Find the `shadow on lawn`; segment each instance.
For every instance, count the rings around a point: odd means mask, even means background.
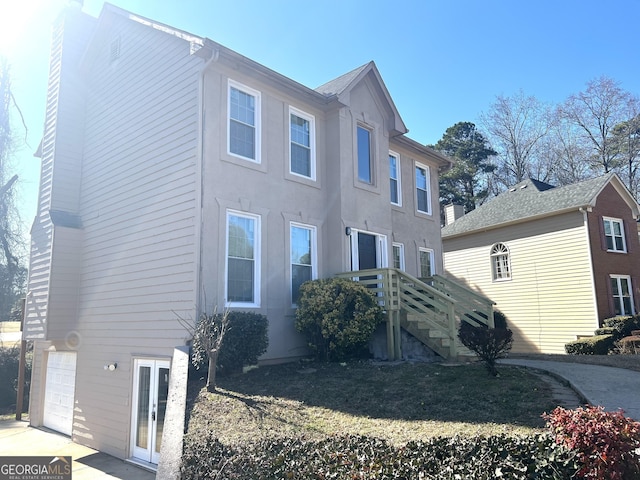
[[[477,423],[494,423],[541,427],[544,423],[539,415],[554,408],[548,383],[520,368],[501,366],[498,379],[488,376],[484,367],[477,365],[447,367],[435,364],[373,364],[369,362],[355,362],[343,366],[339,364],[291,364],[259,368],[242,375],[218,378],[219,394],[242,402],[255,418],[273,413],[270,407],[282,399],[292,400],[305,407],[319,407],[360,417],[375,419],[390,419],[412,421],[437,421]]]

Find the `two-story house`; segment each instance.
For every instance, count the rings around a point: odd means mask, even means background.
[[[637,314],[640,297],[640,247],[636,223],[640,212],[636,201],[616,174],[608,174],[600,177],[560,187],[529,179],[514,186],[476,209],[446,225],[442,231],[445,270],[448,275],[491,298],[508,318],[508,324],[514,333],[513,351],[524,353],[565,353],[564,345],[578,337],[591,336],[607,317]]]
[[[375,65],[371,62],[313,90],[214,42],[106,4],[98,19],[71,8],[61,17],[53,32],[45,127],[39,153],[42,163],[38,210],[33,226],[24,338],[35,342],[29,422],[69,434],[73,440],[119,457],[152,465],[158,462],[173,350],[190,339],[178,318],[195,320],[200,312],[226,308],[246,309],[267,315],[269,322],[269,347],[261,362],[278,362],[305,355],[304,342],[293,326],[298,287],[306,280],[375,267],[396,267],[419,278],[442,271],[437,174],[450,160],[404,135],[408,132]]]

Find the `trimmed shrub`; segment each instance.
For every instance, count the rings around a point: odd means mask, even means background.
[[[506,318],[502,313],[498,324],[505,326],[501,328],[489,328],[485,326],[475,326],[465,321],[461,322],[459,327],[458,336],[463,345],[474,352],[484,363],[489,373],[494,376],[498,375],[496,364],[497,360],[506,356],[512,347],[513,341],[513,332],[506,327]],[[496,317],[494,313],[494,322]]]
[[[577,476],[581,478],[608,480],[623,480],[640,478],[640,456],[635,451],[640,448],[640,423],[624,416],[623,411],[605,412],[602,406],[591,407],[569,410],[559,407],[543,417],[547,420],[547,425],[555,439],[556,443],[576,453],[576,458],[580,465]]]
[[[567,354],[576,355],[607,355],[610,349],[614,346],[615,338],[613,335],[595,335],[597,336],[582,338],[565,344],[565,350]]]
[[[615,335],[617,334],[617,330],[613,327],[602,327],[595,330],[594,333],[596,336],[601,335]]]
[[[17,397],[18,378],[20,349],[17,345],[13,347],[0,347],[0,412],[5,412],[15,408]],[[25,382],[23,402],[23,410],[27,412],[29,401],[28,403],[29,387],[31,374],[32,352],[26,351]]]
[[[628,336],[630,336],[632,331],[640,329],[640,315],[625,317],[614,317],[603,320],[603,326],[613,329],[612,333],[616,340]]]
[[[268,345],[268,320],[266,316],[251,312],[230,311],[229,316],[229,326],[222,343],[218,360],[218,365],[222,372],[234,372],[241,371],[244,366],[255,365],[259,357],[266,352]]]
[[[181,474],[183,479],[223,478],[234,479],[247,478],[247,472],[251,472],[251,478],[268,480],[285,479],[417,479],[444,480],[459,479],[492,480],[496,478],[549,480],[571,478],[577,468],[570,453],[562,447],[557,446],[549,435],[515,438],[500,436],[469,438],[434,438],[418,442],[411,442],[402,447],[395,447],[383,440],[361,436],[337,436],[315,441],[291,438],[267,438],[244,445],[224,446],[209,432],[203,436],[187,434]]]
[[[338,361],[363,356],[367,350],[368,343],[377,326],[383,319],[382,309],[377,305],[375,297],[367,288],[360,284],[346,279],[333,278],[306,282],[301,286],[295,323],[296,329],[305,335],[309,347],[321,361]]]

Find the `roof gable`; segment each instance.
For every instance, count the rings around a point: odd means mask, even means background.
[[[315,91],[329,97],[335,96],[342,104],[346,105],[350,104],[349,96],[354,87],[367,78],[371,80],[377,92],[384,101],[386,107],[392,118],[391,126],[393,131],[397,134],[406,134],[408,131],[402,119],[374,62],[372,61],[347,73],[316,88]]]
[[[560,187],[554,187],[546,183],[530,179],[525,180],[443,228],[442,233],[443,238],[469,234],[474,232],[527,221],[543,217],[551,216],[582,208],[590,208],[594,206],[598,196],[608,184],[612,184],[631,209],[635,218],[639,216],[639,207],[637,203],[616,174],[611,173],[603,176],[569,185]]]

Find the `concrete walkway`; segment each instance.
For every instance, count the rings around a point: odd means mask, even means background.
[[[596,406],[602,406],[608,411],[624,410],[625,415],[640,422],[640,372],[619,368],[587,364],[541,360],[511,358],[502,360],[499,363],[514,365],[518,365],[545,371],[566,380],[574,390],[590,404]]]
[[[15,456],[72,456],[72,479],[77,480],[105,480],[109,479],[132,480],[150,480],[155,479],[155,474],[146,470],[106,454],[72,442],[69,437],[53,432],[29,427],[28,422],[11,420],[1,420],[0,425],[0,457]]]

